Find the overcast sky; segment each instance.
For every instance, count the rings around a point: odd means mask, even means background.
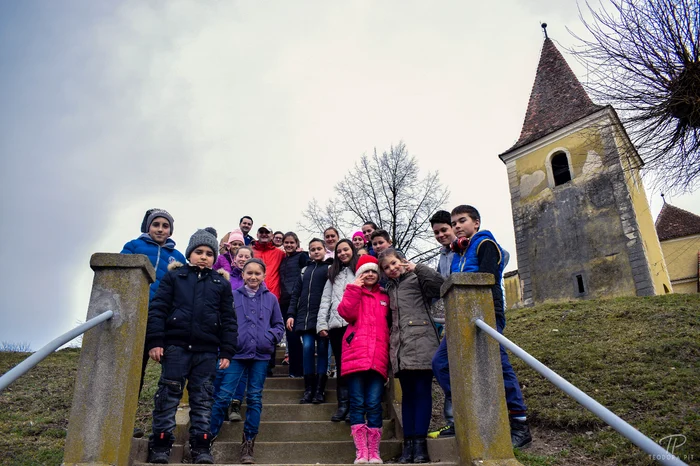
[[[451,192],[448,209],[459,203],[472,203],[482,211],[483,223],[511,252],[515,251],[507,176],[498,154],[509,148],[519,136],[542,44],[541,20],[549,23],[549,35],[563,48],[575,42],[566,29],[582,32],[575,2],[567,0],[478,2],[450,1],[296,1],[292,2],[178,1],[121,2],[12,0],[0,2],[0,188],[2,193],[0,254],[6,265],[0,269],[0,341],[29,342],[34,350],[85,318],[92,279],[88,261],[93,252],[119,252],[125,242],[138,236],[143,213],[150,207],[164,207],[175,217],[175,240],[182,252],[194,230],[212,224],[221,234],[237,226],[239,217],[246,214],[279,230],[294,230],[310,198],[326,201],[336,184],[361,155],[403,140],[424,171],[440,170],[441,179]],[[673,204],[700,214],[700,193],[672,198]],[[654,217],[662,205],[658,193],[649,192]],[[567,56],[579,78],[586,80],[585,69]]]

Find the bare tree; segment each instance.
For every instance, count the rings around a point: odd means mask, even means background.
[[[573,34],[581,43],[571,51],[585,64],[592,76],[587,86],[593,98],[610,104],[617,109],[632,141],[648,167],[654,171],[658,187],[672,191],[692,191],[700,181],[700,2],[696,0],[610,0],[610,7],[597,11],[587,4],[593,20],[587,21],[580,15],[585,26],[593,38],[587,41]]]
[[[0,352],[31,352],[31,344],[28,342],[14,342],[2,341],[0,344]]]
[[[335,195],[325,206],[320,206],[314,198],[304,212],[305,223],[300,223],[300,227],[310,233],[318,233],[330,226],[338,228],[344,237],[361,228],[363,223],[371,221],[389,232],[395,247],[402,250],[411,260],[426,261],[437,254],[428,219],[448,200],[449,192],[440,184],[438,172],[430,172],[421,178],[416,159],[408,154],[405,144],[401,142],[379,155],[375,149],[371,156],[363,155],[350,172],[334,187]]]

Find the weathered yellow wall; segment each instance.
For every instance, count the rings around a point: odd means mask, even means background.
[[[672,292],[671,281],[658,238],[646,195],[638,169],[632,167],[629,158],[625,156],[626,152],[618,133],[616,140],[621,157],[627,185],[630,193],[642,240],[651,271],[651,275],[654,286],[655,294],[663,294]]]
[[[506,305],[507,309],[518,307],[522,304],[521,284],[518,273],[508,277],[504,277],[503,284],[504,284],[506,299]]]
[[[668,240],[661,243],[661,247],[673,286],[673,293],[698,293],[698,254],[700,250],[700,235],[694,235],[683,238]],[[694,281],[686,282],[688,278],[694,278]],[[678,281],[683,281],[683,283],[678,283]]]

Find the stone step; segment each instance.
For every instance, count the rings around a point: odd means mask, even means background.
[[[264,386],[264,390],[271,389],[278,389],[282,390],[289,389],[304,390],[304,378],[291,378],[287,376],[284,377],[280,376],[276,377],[267,377]],[[335,391],[337,386],[337,378],[329,378],[326,385],[326,391]]]
[[[309,404],[275,404],[263,403],[263,407],[261,417],[261,421],[329,421],[331,417],[337,409],[337,403]],[[244,404],[241,409],[241,413],[244,418],[247,408]],[[385,410],[384,408],[386,418],[386,407]]]
[[[327,441],[343,441],[351,439],[350,425],[344,422],[333,422],[327,420],[323,421],[308,421],[304,422],[294,421],[262,421],[260,425],[257,440],[264,442],[270,441],[285,442],[314,441],[318,440]],[[224,422],[216,442],[241,442],[244,422]],[[395,437],[394,423],[390,420],[383,420],[383,440]]]
[[[266,404],[297,404],[303,395],[304,391],[303,389],[271,389],[265,388],[263,391],[263,406]],[[326,403],[337,403],[337,393],[335,389],[331,390],[326,389],[325,396]]]

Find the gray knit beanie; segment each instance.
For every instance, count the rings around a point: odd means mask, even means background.
[[[185,256],[189,261],[190,254],[199,246],[204,245],[210,247],[214,253],[214,260],[217,260],[219,246],[217,238],[217,233],[215,229],[211,227],[206,227],[208,228],[197,230],[191,237],[186,252]]]
[[[172,216],[166,210],[154,208],[147,211],[142,224],[141,229],[142,233],[148,233],[149,230],[152,223],[156,218],[160,217],[164,218],[168,220],[170,224],[170,233],[172,236],[174,229],[174,221]]]

